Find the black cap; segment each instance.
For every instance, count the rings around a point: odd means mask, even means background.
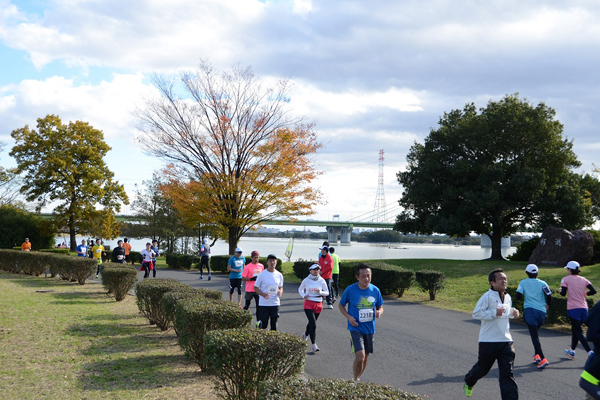
[[[277,258],[274,254],[270,254],[267,256],[267,260],[270,259],[277,259]]]

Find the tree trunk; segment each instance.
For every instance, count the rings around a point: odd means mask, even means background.
[[[494,226],[494,230],[491,234],[490,239],[491,239],[492,251],[490,259],[493,260],[500,260],[504,261],[505,260],[502,255],[502,229]]]
[[[239,231],[237,227],[229,227],[228,234],[229,251],[229,255],[233,255],[235,254],[235,250],[237,247],[240,237]]]
[[[77,247],[76,238],[76,234],[74,226],[74,219],[72,215],[70,215],[69,218],[68,222],[69,228],[70,246],[70,250],[71,252],[75,252]]]

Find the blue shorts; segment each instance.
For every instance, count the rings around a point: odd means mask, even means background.
[[[359,351],[364,350],[366,355],[367,354],[373,353],[373,345],[374,339],[373,334],[364,334],[360,332],[356,331],[350,331],[351,335],[351,340],[352,352],[355,353]]]
[[[580,322],[583,322],[588,315],[588,309],[586,308],[579,308],[577,309],[567,310],[568,317]]]
[[[534,308],[524,308],[524,322],[528,325],[534,326],[538,327],[544,325],[545,321],[546,313]]]

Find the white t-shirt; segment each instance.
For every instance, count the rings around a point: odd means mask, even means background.
[[[151,250],[149,251],[145,249],[143,249],[140,253],[144,258],[144,262],[150,262],[155,256],[155,252]]]
[[[283,276],[280,272],[276,270],[272,273],[265,269],[265,270],[258,275],[256,280],[254,286],[259,288],[261,292],[270,294],[268,299],[266,299],[262,296],[259,297],[259,306],[280,306],[280,299],[278,295],[278,288],[283,286],[284,281]]]

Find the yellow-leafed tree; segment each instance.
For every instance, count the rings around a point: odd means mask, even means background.
[[[248,70],[238,67],[219,73],[204,62],[195,73],[184,73],[180,76],[181,88],[175,81],[156,76],[154,83],[161,96],[146,101],[145,107],[138,109],[141,133],[139,139],[146,151],[171,162],[163,172],[168,181],[161,188],[190,227],[201,226],[214,236],[227,240],[231,255],[245,231],[268,219],[285,218],[312,214],[314,206],[321,202],[321,193],[309,185],[318,174],[310,157],[321,147],[312,124],[288,115],[290,81],[280,81],[272,87],[267,87]]]

